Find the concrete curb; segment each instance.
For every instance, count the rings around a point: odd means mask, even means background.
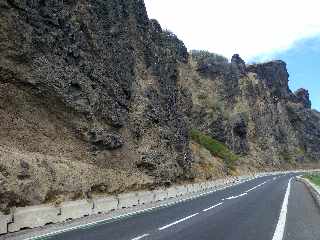
[[[97,214],[106,213],[117,209],[119,202],[119,200],[115,197],[111,196],[113,197],[94,197],[93,200],[94,203],[93,214]]]
[[[8,232],[13,232],[18,231],[21,229],[21,225],[23,228],[31,228],[40,227],[50,223],[56,223],[62,221],[59,217],[60,209],[48,204],[48,205],[33,206],[29,207],[17,208],[12,211],[13,215],[13,221],[9,223],[8,224]]]
[[[0,235],[3,234],[7,233],[8,231],[8,227],[9,223],[13,222],[13,214],[8,215],[4,215],[0,213]]]
[[[320,187],[316,185],[309,180],[305,178],[299,177],[297,177],[297,179],[306,185],[311,194],[319,208],[320,208]]]
[[[74,220],[100,213],[104,214],[112,211],[116,212],[125,209],[129,209],[148,204],[155,203],[160,207],[165,206],[170,202],[179,202],[199,197],[203,195],[260,177],[288,173],[303,172],[301,171],[291,171],[289,172],[271,172],[259,173],[254,176],[245,176],[233,177],[211,181],[175,186],[164,189],[160,189],[152,191],[145,191],[125,193],[114,196],[101,196],[86,200],[80,200],[63,202],[60,206],[48,205],[42,205],[12,209],[9,215],[0,215],[0,235],[3,234],[15,232],[23,229],[39,227],[54,223],[62,223],[69,220]],[[174,199],[184,199],[177,201]]]

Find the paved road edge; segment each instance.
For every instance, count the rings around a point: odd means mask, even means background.
[[[301,177],[297,177],[298,180],[305,184],[308,189],[310,192],[316,203],[319,208],[320,208],[320,187],[317,186],[309,180],[305,178]]]
[[[318,170],[297,170],[299,171],[271,172],[260,173],[253,176],[240,176],[236,178],[222,179],[216,181],[206,182],[195,184],[189,184],[182,186],[176,186],[158,191],[148,191],[122,194],[117,196],[116,200],[107,197],[103,199],[81,200],[63,203],[59,208],[51,205],[44,205],[14,209],[10,215],[0,215],[0,226],[4,226],[0,233],[5,233],[16,232],[24,228],[38,228],[47,225],[47,223],[63,223],[68,219],[78,220],[86,216],[96,215],[99,209],[101,213],[110,212],[113,208],[113,216],[104,218],[98,221],[93,221],[86,224],[80,224],[67,228],[38,236],[34,235],[28,239],[37,239],[67,231],[94,225],[99,223],[130,216],[174,204],[191,199],[197,198],[203,195],[212,193],[212,192],[260,177],[288,173],[307,172],[320,171]],[[118,214],[117,210],[122,210],[125,206],[125,214]],[[162,199],[164,193],[166,197]],[[149,207],[152,202],[153,206]]]

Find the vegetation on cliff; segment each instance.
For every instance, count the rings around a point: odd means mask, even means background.
[[[234,169],[234,166],[239,157],[235,154],[224,144],[214,139],[207,135],[202,133],[195,129],[190,130],[191,139],[199,144],[208,150],[212,154],[215,156],[222,158],[225,162],[226,166],[230,169]]]

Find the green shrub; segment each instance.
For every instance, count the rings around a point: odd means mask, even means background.
[[[201,64],[213,64],[211,65],[218,64],[226,64],[228,63],[228,59],[225,57],[221,55],[214,53],[209,52],[204,50],[191,50],[190,55],[191,53],[192,58],[200,65]]]
[[[237,160],[238,160],[238,156],[228,149],[228,147],[224,144],[206,135],[195,129],[190,130],[191,138],[191,139],[199,144],[205,148],[209,151],[215,156],[222,158],[224,160],[227,167],[232,170],[234,169],[234,165]]]
[[[291,153],[287,151],[283,151],[279,153],[281,154],[280,155],[282,159],[283,160],[288,163],[294,163],[294,161],[292,153]]]

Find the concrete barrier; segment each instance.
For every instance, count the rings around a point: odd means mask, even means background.
[[[217,185],[215,181],[210,181],[208,184],[208,188],[211,190],[215,189]]]
[[[167,191],[168,194],[168,198],[172,198],[184,195],[188,193],[188,189],[187,186],[181,185],[179,186],[173,186],[168,188]]]
[[[13,217],[10,213],[10,215],[4,215],[0,213],[0,235],[3,234],[7,233],[8,231],[8,224],[13,221]]]
[[[93,202],[94,206],[93,211],[94,214],[106,213],[116,209],[118,208],[118,204],[119,202],[117,198],[113,196],[109,196],[111,197],[97,197],[93,198]]]
[[[224,187],[225,181],[222,179],[217,180],[215,182],[217,190],[218,189],[222,187],[223,185]]]
[[[176,188],[173,186],[168,188],[167,189],[168,198],[173,198],[177,196],[176,193]]]
[[[179,185],[181,186],[176,186],[175,188],[177,198],[179,196],[182,196],[188,193],[187,187],[183,185]]]
[[[196,193],[207,192],[212,189],[217,190],[248,180],[258,177],[266,176],[270,176],[278,174],[291,173],[289,172],[272,172],[266,173],[262,172],[257,174],[254,176],[243,176],[235,177],[185,185],[175,186],[165,189],[160,189],[153,191],[145,191],[120,194],[118,196],[98,197],[95,198],[91,201],[84,200],[70,201],[62,203],[60,207],[56,207],[52,205],[42,205],[31,207],[12,209],[12,215],[4,215],[0,213],[0,234],[17,231],[24,228],[32,228],[42,226],[51,223],[62,222],[69,219],[75,219],[97,213],[107,213],[114,209],[119,209],[166,200],[166,199],[178,197],[192,193]],[[290,171],[293,172],[306,173],[319,172],[319,169],[309,171]],[[317,193],[314,191],[320,202],[320,189],[317,189]]]
[[[189,184],[188,183],[187,188],[188,193],[195,193],[197,191],[196,184]]]
[[[227,178],[225,181],[225,185],[229,186],[232,185],[233,185],[234,181],[233,183],[233,178]]]
[[[204,191],[208,189],[208,183],[207,182],[203,182],[200,184],[202,191]]]
[[[39,206],[26,207],[16,208],[13,212],[13,222],[8,224],[8,231],[11,232],[15,232],[25,228],[31,228],[43,226],[50,223],[55,223],[59,222],[59,218],[58,214],[61,213],[59,209],[52,205],[37,205]]]
[[[194,183],[195,192],[199,192],[203,190],[202,189],[201,183],[196,183],[195,185]]]
[[[164,189],[159,189],[154,191],[155,197],[155,202],[166,200],[168,197],[168,192]]]
[[[133,192],[131,193],[127,193],[119,194],[117,198],[118,198],[119,202],[118,208],[120,209],[123,208],[128,208],[133,206],[137,206],[139,203],[139,199],[138,194],[137,192]]]
[[[81,217],[87,216],[93,214],[93,203],[92,201],[84,200],[79,200],[75,201],[71,201],[63,202],[60,207],[61,211],[60,220],[61,222],[64,221],[72,219],[83,218]]]
[[[140,191],[142,192],[138,192],[139,204],[140,205],[144,204],[151,203],[155,202],[155,193],[152,191]]]

